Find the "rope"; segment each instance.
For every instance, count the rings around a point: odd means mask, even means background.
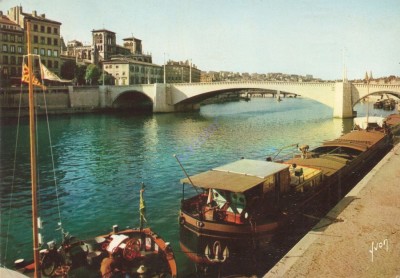
[[[43,95],[45,110],[46,120],[48,133],[50,149],[51,159],[53,171],[53,176],[55,189],[57,204],[59,220],[59,227],[61,231],[62,237],[63,235],[63,231],[61,217],[60,203],[59,199],[58,186],[56,176],[54,158],[53,151],[53,147],[52,143],[51,136],[49,121],[48,113],[45,90],[43,88]],[[42,79],[42,83],[43,85],[43,81]]]
[[[9,217],[7,225],[6,241],[5,248],[5,254],[4,259],[6,262],[7,258],[8,249],[9,237],[10,233],[9,232],[11,224],[12,214],[13,195],[14,191],[14,187],[16,168],[16,161],[18,145],[19,134],[20,120],[21,113],[22,93],[22,83],[20,86],[19,104],[17,122],[17,126],[16,137],[14,154],[13,169],[12,179],[11,186],[11,191],[9,205]]]

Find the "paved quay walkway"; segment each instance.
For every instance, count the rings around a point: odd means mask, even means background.
[[[400,144],[397,144],[376,166],[372,171],[368,174],[304,237],[263,277],[377,277],[385,277],[400,278]]]

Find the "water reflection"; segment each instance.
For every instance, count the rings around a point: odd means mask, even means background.
[[[139,116],[119,115],[83,115],[51,116],[50,124],[61,216],[64,227],[74,235],[85,238],[108,231],[113,224],[118,224],[122,227],[139,225],[139,190],[141,181],[146,184],[147,217],[150,226],[170,242],[176,252],[180,274],[190,276],[194,267],[180,251],[178,233],[179,226],[177,222],[181,193],[179,181],[184,175],[172,154],[180,155],[188,174],[194,174],[243,157],[261,159],[285,146],[298,143],[316,146],[325,140],[332,139],[352,129],[352,119],[334,119],[332,109],[314,101],[299,98],[295,99],[289,98],[277,103],[274,99],[253,99],[249,102],[239,102],[202,106],[200,113],[160,114]],[[0,195],[1,223],[0,247],[2,263],[11,264],[17,257],[31,257],[31,240],[29,151],[26,121],[21,126],[13,193],[11,193],[14,153],[16,130],[16,124],[1,125],[0,173],[1,177]],[[53,186],[51,161],[45,124],[41,123],[38,127],[40,135],[39,148],[41,187],[41,213],[44,224],[43,234],[45,242],[54,239],[61,239],[56,229],[59,221],[55,190]],[[364,103],[355,108],[361,116],[365,110]],[[4,247],[7,239],[9,248],[6,256]],[[10,208],[9,202],[11,195],[14,200]]]

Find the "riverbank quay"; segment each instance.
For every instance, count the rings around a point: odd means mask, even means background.
[[[400,266],[399,262],[400,254],[400,146],[400,142],[336,205],[336,206],[271,269],[264,276],[265,278],[272,277],[400,277]]]

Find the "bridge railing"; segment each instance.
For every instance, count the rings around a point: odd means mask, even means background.
[[[396,89],[400,89],[400,85],[396,84],[369,84],[369,88],[381,88]],[[367,88],[368,86],[368,84],[364,83],[352,83],[352,85],[359,87]]]
[[[210,86],[221,85],[236,85],[234,84],[241,85],[245,84],[252,85],[275,85],[279,86],[286,85],[292,86],[290,85],[301,86],[314,86],[327,87],[334,86],[335,83],[331,82],[301,82],[279,81],[220,81],[218,82],[207,82],[185,83],[173,83],[174,86],[202,86],[206,85]]]

